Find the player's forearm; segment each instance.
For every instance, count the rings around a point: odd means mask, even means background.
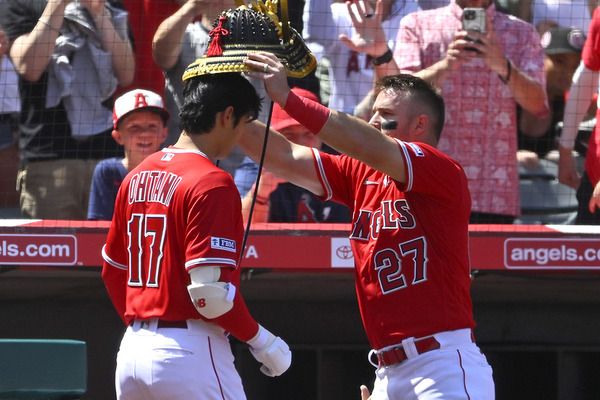
[[[363,120],[340,112],[332,111],[329,118],[318,135],[321,140],[336,150],[353,158],[363,162],[371,167],[392,177],[396,180],[403,182],[405,178],[404,166],[401,153],[395,140],[383,134],[379,130]]]
[[[195,13],[193,6],[191,2],[187,2],[175,13],[160,24],[154,36],[152,46],[152,51],[153,59],[162,70],[169,70],[176,64],[182,49],[182,41],[187,27],[193,20]]]
[[[296,94],[288,90],[285,96],[279,91],[274,91],[278,104],[284,103],[284,110],[313,133],[318,135],[321,140],[338,151],[362,162],[379,171],[391,176],[394,179],[404,183],[406,178],[403,157],[395,140],[383,134],[376,128],[363,120],[344,113],[331,110],[312,100],[299,98]],[[305,186],[308,182],[298,183],[288,178],[291,182],[309,189],[315,194],[319,194],[309,187]],[[306,173],[302,173],[297,178],[307,177]],[[294,156],[292,160],[296,161],[298,158]],[[317,176],[315,181],[319,182]]]
[[[224,329],[229,332],[241,341],[246,342],[253,338],[258,331],[258,324],[251,315],[239,290],[237,290],[234,300],[234,305],[232,309],[223,315],[212,320]]]
[[[310,148],[292,143],[278,132],[271,129],[268,137],[266,153],[264,159],[264,167],[276,175],[286,180],[299,186],[303,187],[317,195],[323,195],[323,190],[315,170],[312,152]],[[264,140],[265,125],[258,121],[253,121],[238,143],[241,149],[254,161],[260,163]]]
[[[125,320],[126,302],[127,272],[122,270],[121,270],[105,262],[104,263],[102,273],[102,278],[110,298],[118,314],[126,325],[129,322]]]

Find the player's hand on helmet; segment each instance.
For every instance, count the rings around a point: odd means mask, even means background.
[[[260,371],[266,375],[272,377],[278,376],[284,373],[291,365],[291,352],[288,345],[279,337],[277,337],[263,327],[259,325],[259,330],[255,337],[247,342],[250,346],[250,352],[262,365]]]
[[[266,90],[272,100],[277,103],[283,108],[289,94],[290,90],[287,79],[286,70],[284,66],[274,54],[266,52],[252,52],[247,54],[248,58],[244,60],[244,64],[254,69],[255,71],[246,73],[246,75],[260,79],[264,81]]]

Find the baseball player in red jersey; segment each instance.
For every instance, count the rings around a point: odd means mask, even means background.
[[[369,358],[377,369],[372,399],[494,399],[494,386],[491,367],[474,341],[472,329],[475,325],[470,296],[470,267],[468,245],[468,222],[470,211],[470,196],[464,171],[458,164],[435,148],[444,122],[444,103],[438,92],[426,82],[410,75],[397,75],[383,78],[380,82],[371,120],[367,123],[343,113],[332,111],[312,101],[300,98],[289,91],[281,63],[270,53],[249,53],[246,64],[261,72],[249,72],[250,76],[263,79],[270,97],[293,117],[343,155],[331,155],[293,144],[272,130],[265,160],[266,167],[289,181],[306,188],[325,199],[332,199],[348,206],[352,212],[351,244],[355,260],[356,287],[364,327],[373,350]],[[240,142],[242,149],[255,159],[260,156],[263,127],[256,121]]]
[[[242,382],[234,366],[228,333],[249,344],[251,353],[262,364],[261,371],[270,376],[281,375],[291,364],[291,354],[286,343],[258,324],[251,316],[239,291],[240,272],[239,267],[243,229],[240,198],[231,176],[211,162],[226,157],[238,139],[257,116],[260,108],[260,99],[250,82],[238,73],[223,74],[193,76],[184,82],[184,102],[181,113],[182,134],[176,144],[149,156],[124,179],[118,194],[113,219],[103,251],[104,263],[102,276],[115,307],[127,326],[117,357],[116,388],[118,399],[221,399],[236,400],[245,398]]]

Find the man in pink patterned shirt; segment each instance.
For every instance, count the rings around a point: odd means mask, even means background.
[[[390,52],[382,38],[382,31],[377,29],[378,10],[373,18],[354,18],[360,36],[346,43],[354,49],[388,61],[374,68],[379,76],[401,72],[414,74],[439,87],[446,104],[446,122],[438,148],[461,164],[467,174],[472,200],[471,223],[511,223],[520,212],[518,168],[516,157],[517,149],[517,104],[537,116],[546,116],[549,110],[545,86],[544,55],[539,36],[533,25],[497,11],[492,0],[452,0],[448,6],[412,13],[402,19],[392,60],[384,56]],[[462,29],[462,14],[465,7],[485,8],[487,33],[469,32],[469,36],[480,42],[467,41],[467,32]],[[373,11],[366,7],[365,16]]]

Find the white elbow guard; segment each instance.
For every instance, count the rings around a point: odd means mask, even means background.
[[[192,283],[187,288],[193,303],[198,312],[204,317],[208,319],[213,319],[225,314],[233,308],[236,287],[232,283],[216,282],[210,283]]]

